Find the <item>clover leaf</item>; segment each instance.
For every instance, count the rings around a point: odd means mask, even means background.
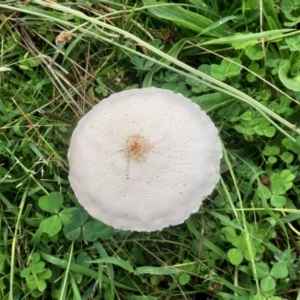
[[[256,74],[260,76],[263,77],[265,76],[265,69],[260,67],[261,66],[257,63],[252,63],[249,67],[249,68],[253,73],[248,73],[246,76],[246,77],[249,82],[254,82],[257,78],[258,77],[254,75]],[[255,74],[253,74],[254,72]]]
[[[292,185],[293,185],[292,181],[294,180],[295,176],[296,175],[292,174],[290,170],[286,169],[280,173],[276,173],[271,175],[270,179],[271,183],[271,193],[272,191],[271,202],[272,206],[277,207],[282,207],[284,206],[286,202],[286,197],[283,195],[285,194],[287,190],[291,189]]]
[[[41,197],[38,202],[39,207],[43,210],[47,212],[55,214],[55,215],[49,217],[41,221],[39,229],[40,230],[44,233],[46,233],[50,235],[48,236],[52,236],[56,234],[60,231],[62,227],[62,223],[58,215],[63,203],[63,197],[60,193],[56,192],[53,192],[48,195]]]
[[[283,262],[277,262],[273,265],[271,269],[270,270],[270,266],[263,262],[259,262],[255,264],[257,276],[260,280],[261,278],[260,285],[263,292],[269,292],[275,289],[276,283],[276,279],[282,279],[287,277],[288,275],[288,270],[286,264]]]
[[[280,66],[278,74],[281,81],[284,85],[286,87],[291,90],[296,91],[300,91],[300,76],[299,71],[297,75],[296,75],[294,70],[292,68],[290,61],[286,61]],[[293,71],[293,74],[291,74],[291,71]]]
[[[259,123],[254,127],[255,132],[259,135],[268,137],[272,137],[274,136],[276,132],[276,128],[274,126],[270,125],[270,122],[266,119],[261,118]]]
[[[276,195],[272,195],[271,198],[271,203],[273,207],[277,207],[278,208],[283,207],[286,203],[286,198],[284,196]]]
[[[105,239],[110,238],[114,231],[112,227],[105,224],[99,221],[93,220],[88,222],[88,214],[84,209],[79,209],[72,212],[70,218],[71,216],[71,222],[65,225],[63,229],[65,235],[68,240],[74,241],[82,236],[85,240],[91,242],[97,240],[98,238]]]
[[[236,230],[229,226],[221,228],[221,231],[224,235],[226,241],[230,243],[233,247],[229,249],[227,253],[227,257],[230,263],[234,265],[240,265],[244,259],[248,261],[252,260],[249,252],[249,248],[246,240],[244,236],[236,234]],[[257,232],[257,236],[262,238],[257,238],[252,240],[253,248],[255,255],[259,255],[259,254],[264,252],[264,250],[261,246],[265,232],[263,228]],[[252,225],[248,224],[249,228],[249,231],[253,230]]]
[[[39,204],[40,208],[47,212],[54,213],[58,213],[62,205],[63,201],[63,197],[60,193],[56,192],[53,192],[48,195],[44,196],[39,199]]]
[[[227,253],[228,258],[231,264],[232,263],[234,265],[240,265],[242,262],[244,257],[243,255],[243,251],[239,249],[235,248],[231,248]]]
[[[71,220],[72,221],[64,226],[63,231],[67,239],[74,241],[80,237],[81,233],[81,228],[86,222],[88,218],[88,214],[85,210],[81,209],[80,209],[73,211],[70,216]]]
[[[257,60],[259,60],[263,58],[264,56],[264,54],[261,48],[262,47],[256,46],[251,46],[253,47],[249,47],[245,49],[245,53],[252,61]]]
[[[45,267],[45,263],[42,261],[40,261],[40,254],[38,253],[33,253],[31,261],[28,267],[22,270],[20,274],[21,277],[25,278],[28,289],[33,290],[39,290],[37,291],[42,292],[46,289],[47,285],[45,280],[50,278],[52,274],[51,270],[46,268]]]
[[[211,76],[221,81],[223,81],[227,78],[233,77],[239,75],[242,68],[241,66],[242,64],[241,60],[238,58],[232,58],[231,60],[223,59],[220,65],[214,64],[211,65]]]
[[[297,36],[290,37],[285,39],[285,41],[287,45],[286,46],[282,46],[281,49],[283,49],[287,48],[291,51],[293,52],[294,51],[299,51],[300,49],[300,35],[295,35]]]
[[[282,143],[282,144],[286,149],[291,151],[292,152],[296,154],[300,154],[300,144],[297,142],[295,142],[288,138],[284,138],[281,143]],[[300,137],[298,137],[296,141],[298,140],[300,143]]]
[[[272,276],[269,275],[267,276],[261,280],[260,284],[261,288],[264,292],[269,292],[273,290],[274,290],[274,289],[276,285],[276,283]]]
[[[276,146],[274,146],[266,145],[263,151],[263,154],[267,156],[271,156],[278,155],[280,152],[280,148]]]

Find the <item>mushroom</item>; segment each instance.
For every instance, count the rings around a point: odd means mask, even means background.
[[[149,88],[128,90],[114,94],[103,100],[92,108],[79,122],[73,133],[68,153],[69,167],[69,180],[77,198],[84,208],[95,218],[117,229],[137,231],[149,231],[160,230],[171,225],[178,225],[198,210],[203,201],[213,190],[220,177],[219,170],[222,153],[221,143],[216,128],[210,119],[200,107],[182,95],[167,90],[151,87]]]

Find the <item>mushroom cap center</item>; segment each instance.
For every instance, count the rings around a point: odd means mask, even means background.
[[[127,158],[131,159],[132,158],[136,160],[137,161],[142,161],[146,160],[146,154],[154,147],[149,143],[147,142],[146,138],[139,134],[128,135],[130,136],[127,139],[125,151]]]

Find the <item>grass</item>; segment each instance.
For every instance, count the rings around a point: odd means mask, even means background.
[[[28,2],[14,1],[1,1],[0,6],[0,248],[0,299],[165,299],[276,300],[283,299],[300,300],[299,283],[299,225],[300,95],[300,66],[299,1],[183,1],[179,3],[162,3],[151,0],[118,2],[108,1],[49,1],[33,0]],[[126,89],[151,85],[173,90],[190,98],[209,114],[219,129],[223,145],[224,158],[221,164],[221,181],[202,207],[183,224],[150,234],[119,231],[91,218],[79,205],[68,182],[68,164],[66,155],[71,134],[81,116],[109,94]]]

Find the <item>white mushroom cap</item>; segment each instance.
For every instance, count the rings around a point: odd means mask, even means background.
[[[182,223],[192,213],[196,212],[204,199],[212,192],[215,185],[219,180],[219,168],[222,155],[221,145],[217,130],[208,116],[194,103],[180,94],[176,94],[171,91],[151,87],[151,88],[129,90],[114,94],[103,100],[98,104],[80,120],[72,136],[68,156],[70,168],[69,179],[72,187],[79,201],[88,212],[95,218],[118,229],[138,231],[151,231]]]

